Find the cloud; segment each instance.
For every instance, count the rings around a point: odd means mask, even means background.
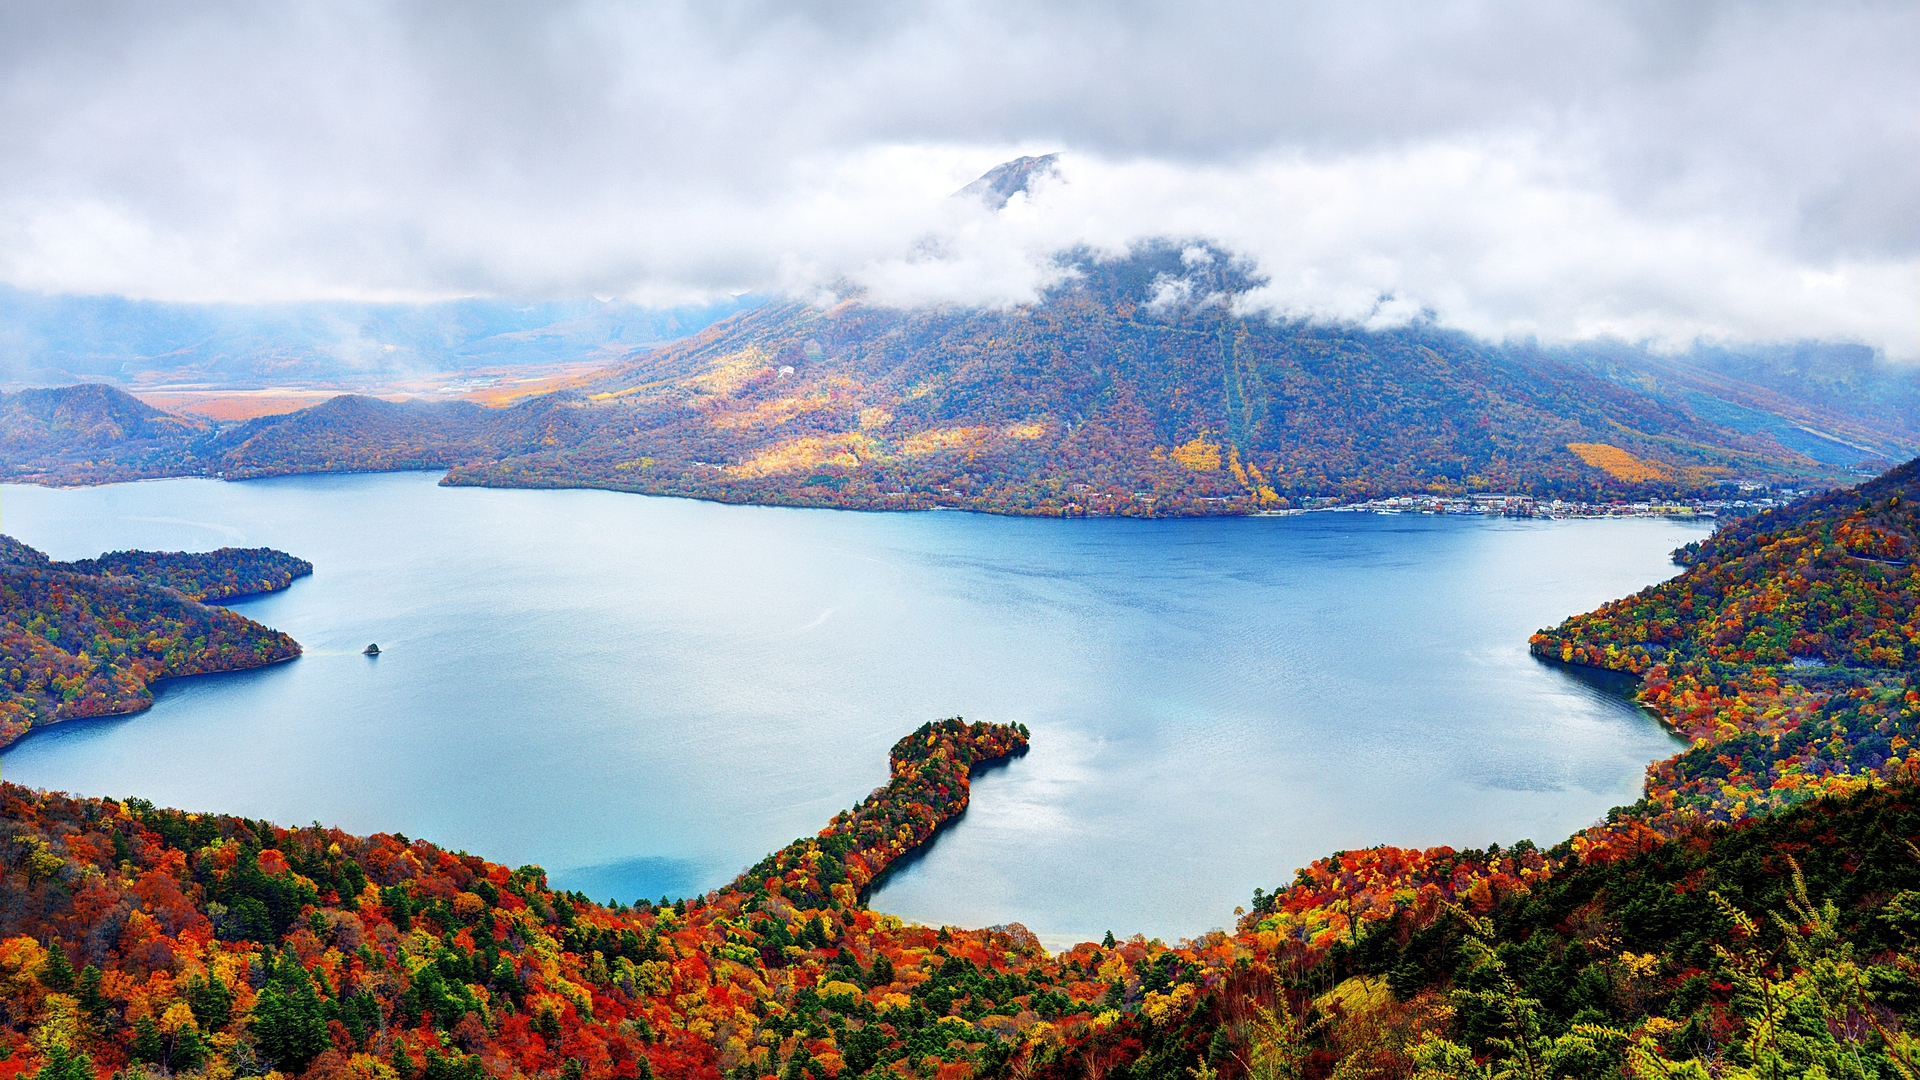
[[[1264,310],[1323,318],[1395,318],[1415,310],[1490,335],[1861,339],[1902,357],[1920,350],[1920,174],[1911,168],[1920,77],[1907,52],[1920,20],[1914,5],[1614,4],[926,3],[334,3],[13,5],[0,12],[0,280],[26,288],[191,300],[618,295],[655,303],[764,288],[809,294],[849,276],[898,301],[1014,302],[1046,284],[1054,244],[1120,247],[1146,234],[1210,239],[1257,259],[1272,284],[1251,302]],[[1062,174],[996,215],[945,198],[1000,160],[1061,150]]]

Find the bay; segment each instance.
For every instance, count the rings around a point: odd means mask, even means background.
[[[312,560],[317,570],[285,592],[233,605],[305,645],[302,659],[260,671],[168,681],[143,715],[54,724],[5,752],[5,777],[37,786],[364,831],[399,831],[510,864],[542,864],[556,885],[625,901],[708,890],[885,782],[887,747],[924,721],[952,715],[1030,725],[1031,752],[976,779],[972,809],[874,894],[874,907],[932,925],[1027,924],[1052,946],[1130,931],[1173,939],[1232,924],[1234,907],[1321,854],[1376,844],[1477,846],[1529,838],[1550,845],[1636,796],[1645,765],[1680,745],[1618,692],[1535,661],[1525,651],[1529,632],[1674,574],[1667,552],[1706,533],[1703,523],[1650,520],[1548,522],[1410,515],[1317,514],[1291,518],[1147,521],[1014,519],[953,513],[875,514],[733,506],[592,491],[505,491],[437,487],[435,474],[401,473],[248,481],[171,480],[83,489],[0,488],[0,528],[62,559],[114,550],[273,546]]]

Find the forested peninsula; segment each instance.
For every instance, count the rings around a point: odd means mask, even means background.
[[[312,571],[311,563],[271,549],[221,549],[208,553],[123,551],[76,562],[58,562],[11,537],[0,536],[0,748],[38,727],[66,719],[134,713],[152,705],[151,684],[159,679],[257,667],[299,656],[301,647],[290,637],[209,602],[280,590]]]
[[[1681,576],[1535,636],[1542,658],[1637,673],[1641,700],[1695,740],[1688,750],[1650,768],[1644,799],[1548,849],[1524,841],[1482,850],[1376,848],[1329,855],[1253,901],[1233,929],[1173,944],[1134,935],[1050,954],[1019,924],[971,930],[909,926],[866,905],[872,880],[967,806],[971,769],[1025,748],[1024,729],[952,719],[923,726],[894,746],[887,786],[705,896],[605,904],[550,888],[538,866],[513,869],[392,833],[369,836],[4,787],[0,810],[0,1077],[80,1080],[111,1075],[390,1080],[925,1077],[1072,1080],[1593,1077],[1914,1078],[1920,1008],[1920,689],[1915,684],[1919,461],[1862,486],[1733,525],[1681,554]]]

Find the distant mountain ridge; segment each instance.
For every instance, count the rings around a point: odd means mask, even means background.
[[[622,360],[509,408],[344,396],[298,412],[221,426],[161,413],[103,385],[0,395],[0,470],[14,479],[75,483],[188,473],[238,478],[296,472],[448,468],[447,483],[495,486],[596,487],[741,502],[882,509],[945,507],[1014,513],[1147,515],[1233,513],[1296,507],[1313,500],[1504,491],[1576,498],[1699,496],[1732,479],[1826,487],[1920,444],[1920,414],[1903,407],[1920,381],[1842,349],[1778,358],[1745,381],[1719,366],[1607,344],[1555,349],[1491,344],[1425,323],[1379,332],[1236,315],[1233,300],[1261,282],[1221,250],[1161,242],[1117,258],[1068,255],[1063,282],[1036,303],[1011,309],[885,308],[853,294],[828,307],[781,301],[743,310],[673,343],[628,351]]]
[[[109,378],[126,387],[209,382],[225,385],[336,384],[384,374],[465,371],[491,366],[556,364],[601,358],[611,362],[642,347],[682,337],[761,300],[754,296],[668,308],[648,308],[624,302],[587,300],[523,304],[485,298],[425,304],[322,302],[252,305],[171,303],[98,296],[46,296],[0,285],[0,383],[28,384]]]
[[[1920,448],[1920,365],[1895,366],[1875,357],[1865,345],[1804,342],[1787,345],[1745,347],[1698,346],[1683,355],[1665,356],[1615,342],[1562,347],[1553,351],[1605,377],[1662,398],[1678,401],[1702,417],[1743,432],[1764,432],[1784,446],[1829,464],[1849,465],[1868,460],[1901,460]]]

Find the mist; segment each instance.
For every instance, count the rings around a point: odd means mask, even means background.
[[[1623,338],[1664,347],[1816,338],[1859,342],[1897,360],[1920,356],[1920,174],[1911,168],[1920,75],[1909,54],[1920,20],[1914,6],[1394,4],[947,4],[560,4],[537,6],[376,3],[15,5],[0,13],[0,281],[24,290],[199,303],[426,302],[473,296],[535,301],[605,296],[661,308],[751,292],[827,297],[854,286],[879,303],[1019,304],[1056,280],[1058,251],[1081,245],[1112,252],[1154,236],[1208,241],[1252,259],[1267,284],[1237,301],[1246,312],[1384,325],[1424,316],[1486,337]],[[1002,160],[1059,151],[1059,170],[998,210],[951,194]]]

